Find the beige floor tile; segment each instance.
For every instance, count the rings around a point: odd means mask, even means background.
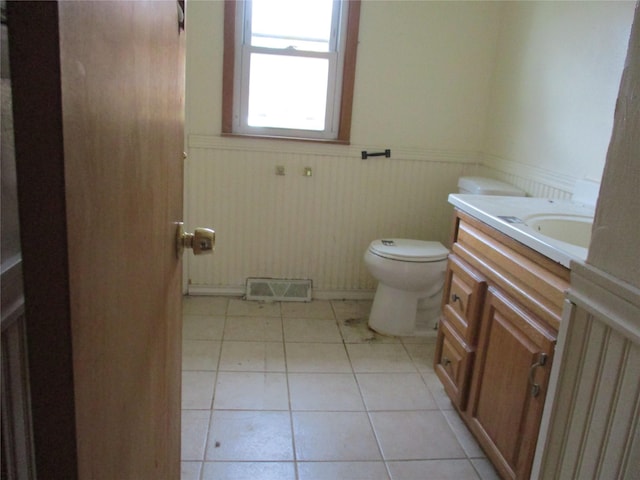
[[[405,347],[416,366],[420,372],[433,372],[433,365],[435,354],[435,343],[426,343],[424,344],[405,344]]]
[[[470,462],[465,459],[449,459],[447,460],[432,460],[414,461],[388,462],[392,480],[480,480]]]
[[[259,479],[264,480],[414,480],[497,480],[499,476],[457,414],[433,370],[434,338],[381,336],[368,328],[367,322],[371,301],[316,301],[309,303],[262,303],[222,297],[185,297],[183,308],[182,458],[181,480]],[[297,471],[294,459],[294,447],[298,462]]]
[[[351,319],[338,320],[338,325],[345,343],[369,343],[373,344],[382,343],[400,343],[400,339],[398,337],[382,335],[374,331],[368,327],[368,322],[367,318],[353,318]]]
[[[416,373],[375,373],[373,374],[357,374],[357,378],[367,410],[418,410],[437,409],[437,405],[421,376]]]
[[[182,461],[202,461],[204,458],[205,449],[210,417],[210,410],[182,410],[181,457]]]
[[[292,412],[293,420],[296,454],[299,461],[369,461],[382,460],[367,414],[363,412]]]
[[[465,454],[455,437],[442,413],[436,410],[423,411],[389,412],[371,412],[370,416],[385,460],[409,460],[465,458]]]
[[[353,374],[314,374],[310,373],[298,374],[289,373],[289,382],[292,410],[317,411],[364,411],[364,405],[355,378]]]
[[[275,317],[240,317],[228,316],[224,331],[224,339],[234,341],[273,341],[280,342],[283,340],[282,319]]]
[[[485,454],[460,417],[456,410],[443,410],[443,413],[446,419],[460,444],[469,458],[486,458]]]
[[[220,354],[221,341],[188,340],[183,340],[182,370],[216,370],[218,365],[218,361]]]
[[[437,339],[437,331],[435,330],[426,335],[401,337],[400,338],[403,344],[407,345],[414,344],[435,344]]]
[[[219,371],[285,372],[285,368],[283,343],[279,342],[245,342],[225,341],[223,343]]]
[[[295,318],[299,319],[303,318],[328,319],[334,320],[334,315],[333,310],[329,301],[315,300],[309,302],[282,302],[281,307],[283,318]]]
[[[222,338],[225,322],[225,316],[188,315],[183,315],[183,339],[188,340],[222,340]]]
[[[296,480],[295,467],[293,462],[205,462],[204,467],[202,480]]]
[[[202,462],[181,462],[181,475],[180,480],[200,480],[200,475],[202,467]]]
[[[287,367],[288,372],[301,373],[348,373],[352,372],[351,366],[343,343],[338,344],[304,343],[287,342],[285,346]]]
[[[346,346],[354,371],[358,373],[394,373],[401,372],[410,373],[415,373],[417,370],[406,351],[404,346],[400,344],[347,344]]]
[[[227,316],[248,316],[271,317],[281,317],[280,302],[275,302],[271,303],[255,301],[250,301],[234,298],[236,299],[230,299],[227,311]]]
[[[226,314],[229,298],[220,296],[183,296],[183,313],[187,315],[214,315],[218,316]]]
[[[363,319],[367,320],[371,311],[372,301],[370,300],[333,300],[331,303],[335,314],[335,318],[340,321],[352,319]]]
[[[258,411],[235,411],[213,410],[206,454],[206,460],[233,461],[293,461],[293,452],[291,426],[288,412]]]
[[[365,462],[353,462],[346,461],[342,462],[298,462],[299,480],[388,480],[389,478],[384,462],[375,462],[371,461]]]
[[[182,409],[186,409],[207,410],[211,408],[213,397],[214,388],[216,373],[212,371],[184,371],[182,375]]]
[[[286,375],[282,373],[256,372],[220,372],[217,377],[216,392],[214,403],[214,409],[241,410],[289,410],[289,400]]]
[[[328,319],[283,318],[283,324],[285,341],[290,342],[308,342],[331,343],[342,343],[342,338],[335,320]]]
[[[500,478],[494,467],[489,460],[485,458],[483,459],[475,458],[470,460],[479,475],[481,480],[499,480]]]
[[[444,410],[453,410],[454,408],[451,401],[449,397],[446,393],[442,384],[440,380],[434,372],[427,372],[421,374],[428,388],[432,394],[435,401],[439,409]]]

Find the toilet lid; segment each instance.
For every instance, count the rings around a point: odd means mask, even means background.
[[[411,262],[432,262],[442,260],[447,258],[449,252],[440,242],[405,239],[391,238],[374,240],[369,247],[370,252],[381,257],[395,260]]]

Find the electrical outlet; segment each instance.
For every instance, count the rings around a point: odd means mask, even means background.
[[[312,168],[310,167],[305,167],[304,170],[303,175],[308,177],[312,176]]]

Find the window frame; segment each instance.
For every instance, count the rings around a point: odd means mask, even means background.
[[[224,17],[223,87],[222,98],[222,135],[265,138],[271,138],[349,144],[350,140],[353,97],[355,78],[355,72],[361,0],[346,0],[346,24],[343,34],[345,38],[343,63],[338,68],[342,67],[342,83],[336,82],[335,87],[340,90],[339,112],[336,117],[338,122],[336,138],[315,138],[314,131],[279,129],[254,129],[257,133],[242,133],[234,129],[234,103],[238,101],[236,87],[236,60],[237,48],[243,48],[237,42],[241,36],[237,30],[238,0],[225,0]],[[295,136],[288,136],[285,132],[296,132]],[[266,133],[275,131],[279,133]]]

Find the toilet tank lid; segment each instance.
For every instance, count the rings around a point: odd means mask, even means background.
[[[498,180],[482,177],[459,177],[458,184],[459,189],[464,190],[472,194],[485,195],[518,196],[525,196],[525,192],[522,190],[512,185]]]
[[[434,262],[446,259],[449,253],[448,249],[439,242],[397,238],[386,238],[375,240],[371,243],[369,248],[370,252],[381,257],[394,260],[414,262]]]

